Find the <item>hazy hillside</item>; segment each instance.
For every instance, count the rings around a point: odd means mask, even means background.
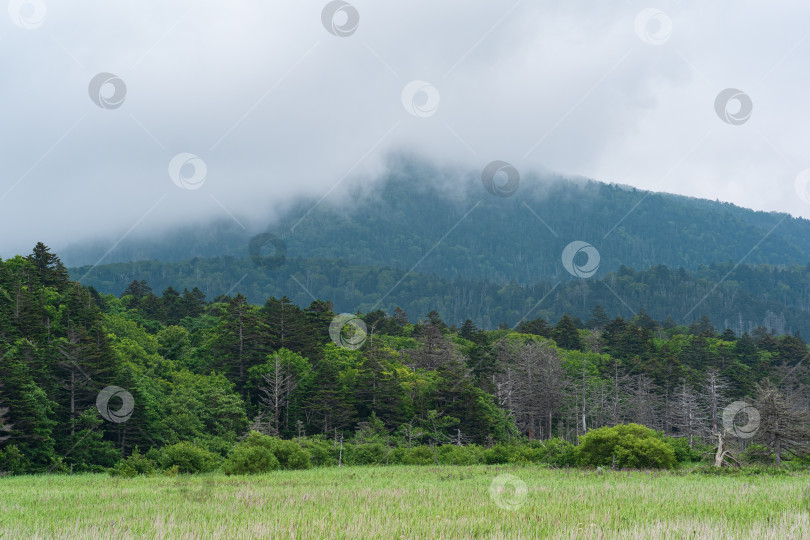
[[[308,259],[337,259],[353,264],[409,270],[418,264],[416,270],[448,278],[483,279],[502,284],[513,281],[522,284],[559,280],[565,273],[560,258],[564,246],[577,239],[597,247],[602,258],[597,277],[625,266],[642,269],[657,265],[695,269],[704,264],[741,260],[756,246],[743,262],[777,265],[804,264],[810,261],[810,222],[783,214],[756,212],[729,204],[647,192],[590,181],[526,174],[513,197],[494,197],[483,188],[478,172],[443,171],[424,162],[403,159],[391,174],[371,184],[353,187],[351,196],[343,196],[340,205],[327,200],[307,215],[316,201],[304,199],[283,213],[283,217],[265,229],[285,239],[289,257]],[[154,238],[126,239],[101,262],[105,263],[147,260],[175,261],[224,255],[247,257],[250,238],[261,231],[245,231],[230,220],[199,227],[162,232]],[[68,266],[92,265],[110,248],[111,242],[79,244],[60,252]]]

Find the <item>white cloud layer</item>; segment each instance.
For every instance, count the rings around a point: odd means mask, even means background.
[[[353,35],[336,38],[322,25],[323,0],[222,0],[37,2],[13,0],[0,24],[0,115],[0,254],[7,257],[42,240],[57,248],[72,240],[104,234],[119,236],[134,226],[146,231],[231,214],[259,220],[269,216],[269,206],[298,194],[340,196],[340,181],[379,175],[386,153],[406,148],[439,162],[477,169],[498,158],[522,169],[545,168],[643,188],[734,202],[743,206],[810,217],[810,205],[797,194],[795,179],[810,163],[807,130],[810,107],[807,100],[810,4],[801,1],[749,2],[543,2],[352,0],[361,20]],[[715,111],[715,97],[726,88],[738,88],[751,98],[754,112],[743,125],[724,124]],[[202,187],[183,190],[169,176],[169,161],[184,151],[199,156],[208,169]],[[99,108],[88,95],[90,79],[103,72],[117,75],[127,85],[124,103],[118,108]],[[402,90],[415,79],[430,83],[429,94],[417,94],[408,111],[402,101]],[[644,25],[638,14],[652,7],[659,11]],[[111,98],[109,84],[102,97]]]

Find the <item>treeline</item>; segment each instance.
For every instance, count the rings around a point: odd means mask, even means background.
[[[148,261],[72,269],[71,276],[105,294],[119,294],[134,280],[145,280],[158,292],[171,288],[180,291],[197,289],[210,299],[230,292],[235,286],[252,303],[262,304],[267,298],[287,296],[295,303],[303,304],[311,302],[310,294],[333,301],[336,311],[365,312],[379,308],[390,313],[399,306],[408,313],[424,314],[434,310],[446,321],[460,325],[469,318],[481,329],[494,329],[501,325],[514,326],[527,317],[556,321],[566,314],[586,320],[597,304],[610,314],[631,318],[643,309],[653,318],[663,321],[670,317],[678,324],[690,324],[704,314],[718,327],[733,330],[737,336],[761,326],[783,333],[810,335],[810,267],[736,266],[731,263],[715,264],[692,271],[656,266],[640,272],[623,266],[618,271],[584,280],[573,279],[566,273],[544,277],[530,287],[512,283],[501,285],[484,280],[443,278],[433,275],[396,269],[353,265],[342,261],[289,258],[279,269],[257,266],[248,258],[221,257],[172,263]]]
[[[737,437],[742,443],[759,443],[764,459],[792,459],[805,455],[808,400],[807,345],[799,334],[778,335],[763,326],[738,336],[728,328],[720,332],[705,315],[687,327],[671,319],[660,323],[643,311],[627,320],[596,306],[586,319],[566,314],[552,322],[542,317],[525,320],[515,329],[480,330],[470,319],[458,326],[445,323],[435,310],[416,321],[403,309],[362,313],[335,326],[336,313],[331,302],[316,299],[303,308],[281,295],[254,306],[241,294],[207,299],[200,289],[165,289],[157,296],[146,280],[134,280],[116,297],[70,281],[63,264],[40,243],[30,255],[0,262],[0,469],[13,472],[84,471],[114,467],[123,458],[173,466],[186,459],[230,459],[248,432],[324,445],[335,455],[345,443],[349,457],[366,443],[383,447],[388,460],[394,448],[428,448],[436,461],[442,447],[476,445],[483,450],[529,441],[566,448],[599,428],[633,422],[651,428],[696,452],[729,428],[723,413],[735,400],[748,400],[759,412],[758,427],[750,437]]]

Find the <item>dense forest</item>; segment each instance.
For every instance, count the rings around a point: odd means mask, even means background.
[[[392,158],[388,174],[370,185],[347,186],[342,199],[319,201],[304,199],[284,207],[269,209],[264,231],[247,229],[233,220],[187,226],[118,239],[111,251],[112,240],[67,247],[70,277],[105,294],[119,295],[133,280],[146,280],[156,291],[198,289],[210,299],[240,291],[251,304],[263,304],[267,298],[286,296],[301,306],[317,298],[331,300],[336,311],[392,311],[397,307],[421,316],[434,309],[446,322],[460,326],[467,318],[483,329],[517,325],[526,317],[558,321],[565,313],[585,321],[597,304],[610,313],[631,319],[643,309],[657,320],[689,325],[705,313],[717,327],[730,328],[739,336],[761,325],[780,333],[810,332],[810,222],[784,214],[757,212],[726,204],[544,174],[523,176],[516,194],[507,198],[493,196],[467,171],[441,169],[416,158]],[[599,265],[590,279],[574,279],[560,260],[566,246],[575,241],[589,242],[599,253]],[[274,239],[255,254],[250,250],[261,237]],[[255,264],[262,257],[275,257],[275,264]]]
[[[438,448],[471,447],[493,450],[512,443],[571,445],[602,427],[636,422],[677,441],[687,454],[712,442],[727,423],[723,412],[739,399],[756,405],[759,416],[757,433],[739,439],[751,453],[759,452],[778,461],[804,456],[809,438],[805,430],[810,402],[807,345],[799,333],[779,335],[763,325],[738,334],[733,328],[716,327],[706,315],[687,325],[650,316],[640,298],[638,312],[630,317],[596,304],[586,318],[565,313],[553,322],[542,316],[527,317],[516,326],[482,330],[470,319],[458,325],[446,323],[435,309],[411,314],[400,308],[340,316],[330,301],[314,299],[303,308],[281,294],[254,305],[238,292],[209,299],[198,287],[155,291],[146,279],[133,279],[118,295],[104,294],[71,280],[62,262],[41,243],[30,254],[0,261],[0,468],[10,473],[101,470],[142,459],[195,471],[190,461],[221,460],[260,434],[298,440],[315,462],[326,464],[335,459],[359,462],[391,459],[391,449],[432,449],[438,464]],[[659,268],[654,271],[677,277],[681,273]],[[615,280],[636,274],[623,270]]]
[[[70,269],[71,277],[106,294],[120,294],[132,280],[145,280],[159,292],[171,287],[177,290],[198,288],[210,299],[238,289],[251,303],[262,304],[266,298],[287,296],[297,304],[309,303],[315,298],[330,298],[336,310],[349,312],[382,310],[391,313],[399,306],[409,313],[422,314],[435,310],[446,322],[460,326],[468,318],[482,329],[493,329],[503,325],[513,327],[524,319],[541,317],[552,323],[567,314],[585,321],[597,304],[610,313],[630,318],[644,309],[655,319],[673,324],[692,324],[704,314],[717,326],[731,329],[739,336],[761,325],[780,334],[798,332],[810,336],[810,266],[777,267],[766,265],[711,264],[693,271],[657,266],[639,271],[627,267],[589,279],[575,279],[568,275],[556,281],[543,279],[528,287],[516,283],[498,284],[484,280],[443,278],[439,276],[390,268],[368,267],[330,260],[309,260],[288,258],[281,267],[256,266],[250,258],[219,257],[172,263],[146,261]]]

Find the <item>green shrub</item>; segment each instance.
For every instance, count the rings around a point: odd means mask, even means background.
[[[772,461],[772,453],[764,446],[759,444],[751,443],[740,456],[744,463],[769,465]]]
[[[395,447],[390,450],[388,457],[388,461],[389,465],[399,465],[403,464],[403,460],[409,449],[406,447]]]
[[[539,461],[539,457],[542,453],[528,445],[515,445],[508,449],[508,455],[509,463],[518,464],[524,464],[535,463]]]
[[[237,445],[232,451],[222,466],[222,471],[227,475],[240,474],[253,474],[269,472],[280,468],[279,461],[271,450],[263,446],[255,446]]]
[[[575,446],[568,441],[557,437],[552,438],[544,441],[539,441],[541,447],[535,448],[535,456],[536,462],[555,467],[570,467],[576,465],[577,455],[577,451]]]
[[[312,466],[332,466],[337,464],[337,452],[332,441],[325,440],[321,435],[303,439],[301,445],[303,449],[309,455]]]
[[[277,460],[281,468],[286,469],[308,469],[312,467],[310,456],[303,448],[294,441],[290,440],[284,440],[277,437],[272,437],[253,431],[246,438],[234,447],[234,451],[238,448],[263,448],[271,452]]]
[[[138,447],[135,447],[131,455],[118,461],[112,468],[108,469],[108,473],[112,476],[119,476],[128,478],[140,475],[146,475],[153,474],[157,468],[157,464],[146,456],[140,453]]]
[[[18,475],[25,474],[28,470],[30,466],[30,462],[17,446],[12,444],[8,446],[4,449],[0,449],[0,473],[7,473],[13,475]]]
[[[706,445],[695,444],[693,448],[690,448],[688,438],[684,437],[672,438],[674,437],[662,437],[662,439],[672,447],[675,453],[675,458],[678,463],[698,462],[702,460],[703,456],[703,451]]]
[[[219,456],[202,448],[197,447],[187,442],[181,442],[174,445],[164,447],[160,452],[159,465],[166,470],[176,466],[179,473],[187,473],[210,472],[216,468],[220,460]]]
[[[501,444],[496,444],[496,445],[484,451],[483,458],[484,463],[489,464],[505,464],[509,462],[513,455],[514,449],[509,446]]]
[[[310,469],[312,465],[309,454],[294,441],[290,440],[285,440],[275,437],[268,437],[271,439],[270,444],[270,450],[274,453],[280,464],[281,468],[294,470],[305,469]]]
[[[484,449],[477,445],[462,446],[456,445],[442,445],[438,450],[440,464],[445,465],[475,465],[481,463]]]
[[[234,443],[222,437],[216,436],[210,436],[212,437],[198,438],[193,441],[194,445],[209,451],[222,457],[226,457],[234,447]]]
[[[577,449],[577,462],[582,465],[599,466],[613,466],[621,468],[672,468],[676,462],[674,450],[657,432],[647,427],[636,424],[628,424],[601,428],[589,432],[580,438],[580,444]]]
[[[406,450],[402,457],[401,463],[407,465],[435,465],[434,451],[432,447],[424,445],[420,445]]]
[[[344,460],[347,464],[356,465],[367,465],[384,464],[386,461],[387,449],[382,443],[365,443],[363,444],[358,444],[344,445]]]

